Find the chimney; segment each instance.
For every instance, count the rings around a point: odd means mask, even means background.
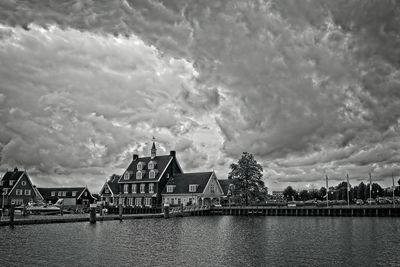
[[[139,158],[138,154],[133,154],[133,161],[137,160]]]
[[[172,150],[170,152],[170,156],[175,157],[176,155],[176,151]]]
[[[16,166],[14,169],[14,172],[17,172],[18,170],[18,168]]]

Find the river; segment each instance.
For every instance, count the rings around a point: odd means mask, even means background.
[[[94,225],[87,223],[75,223],[19,226],[13,227],[0,227],[0,266],[215,266],[400,266],[400,218],[346,217],[246,217],[224,216],[206,216],[163,219],[146,219],[100,222]]]

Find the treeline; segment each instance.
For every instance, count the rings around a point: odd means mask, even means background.
[[[284,197],[289,200],[298,200],[302,201],[313,200],[326,200],[327,190],[324,186],[319,189],[304,190],[296,191],[292,186],[288,186],[283,192]],[[367,200],[370,196],[370,183],[366,184],[362,182],[358,185],[353,187],[350,186],[349,197],[351,201],[358,199]],[[329,194],[329,200],[347,200],[347,194],[348,186],[347,182],[342,182],[334,187],[330,187]],[[393,193],[392,188],[389,189],[383,188],[377,183],[372,183],[371,197],[375,199],[379,197],[392,197]],[[395,196],[400,196],[400,187],[398,185],[395,190]],[[400,178],[398,184],[400,185]]]

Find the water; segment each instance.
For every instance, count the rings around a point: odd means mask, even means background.
[[[95,225],[80,223],[16,226],[12,229],[8,227],[0,227],[0,266],[400,266],[400,218],[369,218],[363,217],[355,218],[323,217],[256,217],[210,216],[163,219],[152,219],[100,222]]]

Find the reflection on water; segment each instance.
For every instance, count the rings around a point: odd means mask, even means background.
[[[0,227],[0,266],[36,266],[40,265],[57,266],[161,266],[320,266],[400,266],[400,256],[398,249],[400,244],[399,233],[400,219],[394,218],[283,217],[249,217],[216,216],[212,217],[193,217],[165,219],[158,219],[99,222],[95,225],[83,223],[17,226],[12,229],[8,227]]]

